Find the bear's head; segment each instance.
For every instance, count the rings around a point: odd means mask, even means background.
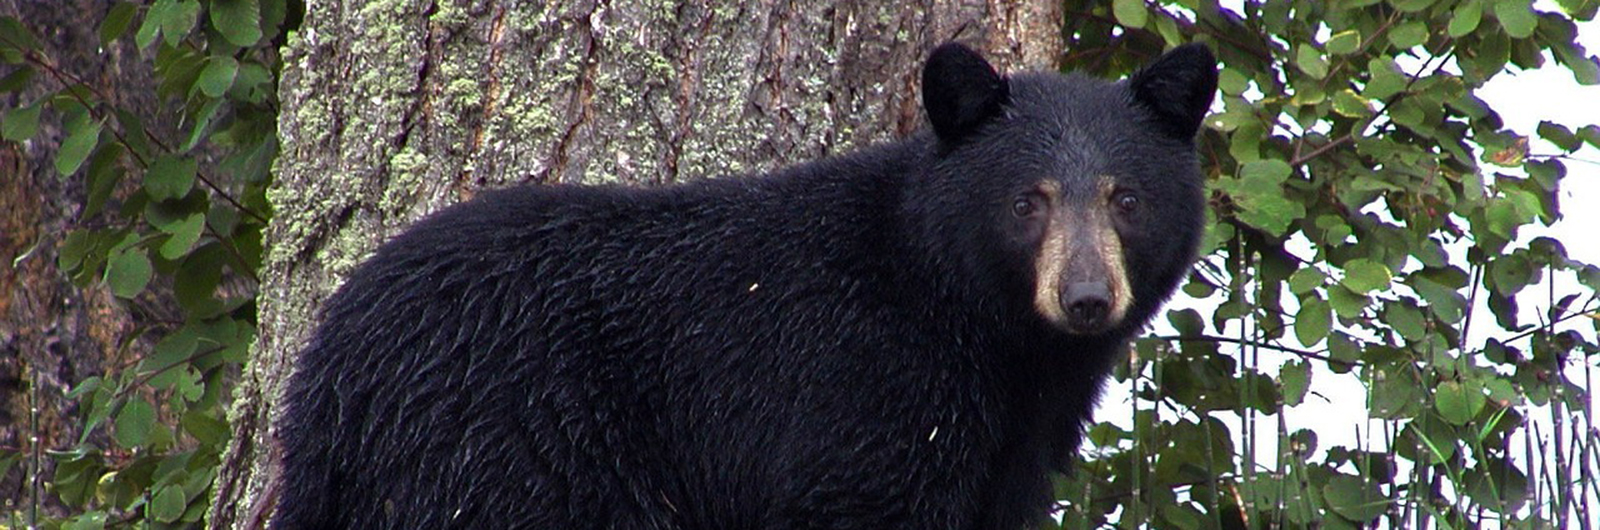
[[[1215,94],[1217,63],[1207,47],[1190,44],[1171,50],[1125,80],[1116,82],[1048,72],[1001,76],[977,52],[953,42],[934,50],[922,74],[923,103],[935,136],[930,170],[921,177],[921,196],[910,199],[931,235],[962,248],[961,263],[1004,303],[1034,314],[1055,328],[1076,335],[1123,333],[1146,323],[1191,267],[1204,224],[1204,182],[1196,155],[1195,136]]]

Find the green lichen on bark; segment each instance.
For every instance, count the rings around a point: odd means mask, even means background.
[[[418,193],[429,174],[429,158],[410,146],[406,146],[391,158],[389,164],[389,178],[384,187],[384,193],[378,205],[378,210],[390,216],[400,216],[415,206]]]
[[[474,3],[469,0],[437,0],[434,5],[434,12],[429,18],[429,22],[439,27],[448,28],[458,28],[468,25],[472,20],[472,14],[468,8]]]

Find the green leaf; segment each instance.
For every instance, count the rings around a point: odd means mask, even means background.
[[[1332,35],[1325,44],[1324,47],[1328,53],[1342,55],[1352,53],[1358,50],[1361,43],[1361,34],[1359,30],[1347,30]]]
[[[160,155],[150,165],[145,176],[144,187],[146,192],[153,199],[159,201],[180,198],[188,194],[192,187],[197,173],[198,163],[194,158],[171,155]]]
[[[1528,174],[1532,182],[1540,189],[1532,193],[1524,193],[1520,195],[1528,199],[1526,210],[1537,214],[1554,211],[1546,206],[1547,194],[1557,192],[1557,183],[1566,173],[1565,165],[1557,161],[1532,159],[1525,161],[1523,168]]]
[[[1320,85],[1307,83],[1297,88],[1290,100],[1291,104],[1297,106],[1312,106],[1319,105],[1327,100],[1327,93]]]
[[[180,422],[183,429],[203,444],[220,448],[230,437],[230,430],[227,422],[204,413],[191,411],[184,414]]]
[[[158,35],[164,36],[166,43],[170,46],[176,46],[192,29],[197,20],[200,7],[198,2],[193,0],[156,0],[147,11],[144,19],[135,35],[135,42],[139,49],[148,48]]]
[[[1302,360],[1285,363],[1280,370],[1279,377],[1279,382],[1282,389],[1283,404],[1287,406],[1296,406],[1302,403],[1309,389],[1312,378],[1311,366]]]
[[[1154,24],[1156,28],[1156,32],[1162,37],[1164,43],[1168,46],[1175,46],[1189,42],[1189,38],[1184,36],[1183,32],[1179,29],[1177,23],[1173,17],[1167,16],[1159,16],[1154,19]]]
[[[1573,45],[1558,44],[1551,47],[1558,61],[1569,69],[1578,83],[1587,86],[1600,84],[1600,61],[1593,56],[1586,55],[1581,47]]]
[[[137,6],[130,2],[116,2],[101,23],[99,30],[99,36],[102,47],[114,41],[127,31],[130,26],[134,16],[137,12]]]
[[[1460,4],[1453,10],[1452,17],[1448,25],[1447,31],[1450,36],[1458,38],[1473,32],[1477,29],[1481,21],[1483,7],[1480,0],[1469,0]]]
[[[260,6],[258,0],[214,0],[211,6],[211,18],[213,26],[232,44],[242,47],[253,46],[262,36],[260,25]]]
[[[1427,302],[1430,309],[1440,320],[1447,324],[1455,324],[1463,318],[1466,300],[1457,290],[1436,282],[1426,277],[1418,275],[1412,275],[1406,282]]]
[[[1308,75],[1316,79],[1321,79],[1327,76],[1328,72],[1328,65],[1326,59],[1322,56],[1321,52],[1309,43],[1302,43],[1297,47],[1296,66]]]
[[[1387,266],[1363,258],[1349,261],[1344,265],[1345,276],[1341,283],[1356,293],[1364,294],[1379,289],[1386,288],[1390,285],[1391,273]]]
[[[204,193],[191,193],[178,200],[152,201],[145,204],[144,215],[146,222],[162,231],[169,234],[177,230],[177,226],[188,219],[191,214],[209,211],[209,201]]]
[[[1494,260],[1489,265],[1486,285],[1491,291],[1508,296],[1513,295],[1529,284],[1535,281],[1535,268],[1522,253],[1512,253]]]
[[[270,41],[275,39],[283,28],[287,15],[287,0],[259,0],[260,8],[260,26],[263,32],[262,38]]]
[[[1249,122],[1240,125],[1229,134],[1230,138],[1228,150],[1240,164],[1245,164],[1261,160],[1261,141],[1265,135],[1261,125]]]
[[[1329,358],[1339,362],[1328,364],[1336,373],[1344,373],[1349,371],[1349,366],[1360,361],[1362,351],[1359,345],[1350,339],[1346,334],[1338,332],[1332,332],[1328,339],[1328,350]],[[1341,288],[1337,288],[1332,291],[1343,292],[1348,292]]]
[[[1406,13],[1415,13],[1424,10],[1433,5],[1434,0],[1394,0],[1390,3],[1397,9]]]
[[[73,126],[69,126],[68,137],[63,141],[55,161],[55,167],[59,174],[66,176],[74,174],[79,169],[97,144],[102,127],[101,121],[88,119],[79,121]]]
[[[87,173],[87,195],[84,207],[79,215],[80,219],[88,219],[98,214],[109,199],[125,172],[121,162],[124,150],[120,143],[108,142],[103,145],[91,156]]]
[[[26,51],[40,48],[37,38],[27,27],[15,18],[10,16],[0,16],[0,47],[10,47]]]
[[[1465,473],[1464,480],[1468,495],[1474,503],[1504,513],[1515,513],[1526,508],[1529,498],[1536,489],[1530,486],[1530,478],[1515,462],[1502,458],[1491,457],[1482,461]],[[1589,477],[1576,480],[1588,486]],[[1570,499],[1571,494],[1558,494],[1561,499]],[[1547,473],[1541,473],[1541,479],[1547,480]],[[1563,527],[1557,523],[1556,528]],[[1567,500],[1558,502],[1572,502]]]
[[[146,384],[152,388],[164,391],[176,384],[183,369],[189,366],[189,359],[199,345],[199,338],[192,327],[185,326],[178,331],[167,335],[154,346],[150,355],[141,360],[136,367],[136,373],[150,376]]]
[[[1531,215],[1523,211],[1510,201],[1502,200],[1490,204],[1484,211],[1488,229],[1492,233],[1506,239],[1514,239],[1519,227],[1531,220]]]
[[[110,418],[111,409],[114,393],[111,389],[103,387],[91,393],[91,397],[87,400],[88,410],[86,415],[85,428],[81,434],[78,443],[83,444],[88,438],[94,429]]]
[[[1572,131],[1565,126],[1547,121],[1540,121],[1536,130],[1540,137],[1556,145],[1564,151],[1570,152],[1575,151],[1584,144]]]
[[[199,144],[209,129],[211,121],[218,113],[226,99],[222,98],[212,99],[195,114],[198,118],[194,121],[194,125],[190,132],[188,138],[180,149],[183,152],[187,152]]]
[[[1427,450],[1419,456],[1428,455],[1427,462],[1437,464],[1449,461],[1456,453],[1458,444],[1455,443],[1453,433],[1449,432],[1449,426],[1439,422],[1417,422],[1413,421],[1402,430],[1402,435],[1420,441]]]
[[[1188,337],[1204,335],[1205,330],[1205,322],[1198,312],[1192,309],[1186,309],[1169,312],[1167,316],[1170,323],[1180,336]]]
[[[231,363],[241,363],[245,361],[248,355],[250,346],[254,341],[254,326],[239,325],[236,339],[229,341],[228,345],[219,355],[221,359]]]
[[[164,39],[168,46],[177,46],[193,29],[198,20],[201,8],[199,2],[195,0],[178,0],[163,19],[161,31]]]
[[[1592,0],[1556,0],[1562,11],[1576,19],[1585,21],[1592,20],[1600,10],[1600,3],[1597,3]]]
[[[1263,190],[1258,193],[1236,196],[1235,201],[1243,208],[1238,214],[1239,220],[1275,236],[1284,234],[1292,223],[1305,215],[1304,207],[1298,203],[1289,200],[1278,194]]]
[[[1294,323],[1294,329],[1296,336],[1300,343],[1308,347],[1314,346],[1326,338],[1331,328],[1332,320],[1332,311],[1329,304],[1314,294],[1303,295],[1301,306],[1296,315]]]
[[[202,93],[209,97],[216,98],[220,97],[227,92],[234,82],[239,64],[236,60],[229,56],[211,56],[208,60],[206,66],[201,72],[197,80],[196,85]]]
[[[156,492],[149,505],[150,516],[160,522],[169,523],[176,521],[183,513],[187,503],[185,492],[181,485],[175,484],[170,484],[162,487]]]
[[[15,450],[0,449],[0,477],[6,476],[16,463],[22,460],[23,453]]]
[[[182,258],[193,246],[199,239],[203,230],[205,221],[205,213],[197,213],[192,214],[184,221],[172,226],[171,237],[160,247],[159,251],[162,257],[169,260],[176,260]]]
[[[1532,35],[1537,26],[1537,18],[1533,13],[1531,7],[1531,0],[1494,0],[1494,14],[1508,35],[1517,39],[1527,38]]]
[[[1191,504],[1164,504],[1159,507],[1160,522],[1165,523],[1159,527],[1183,530],[1196,530],[1204,527],[1204,516],[1196,510]]]
[[[100,389],[105,380],[98,376],[91,376],[80,382],[64,395],[65,399],[75,400],[82,396]]]
[[[1495,378],[1488,380],[1485,384],[1485,388],[1488,393],[1488,398],[1497,402],[1502,406],[1511,406],[1520,403],[1522,397],[1511,382],[1504,379]]]
[[[34,71],[32,67],[25,65],[14,68],[12,72],[0,78],[0,93],[5,93],[18,92],[27,87],[32,78]]]
[[[1288,281],[1292,293],[1299,294],[1304,294],[1322,286],[1327,277],[1324,273],[1313,267],[1307,267],[1296,270],[1291,276]]]
[[[224,259],[221,245],[216,243],[207,243],[189,253],[173,276],[173,293],[180,306],[193,315],[207,315],[219,309],[220,304],[215,298],[215,292],[221,278]]]
[[[195,402],[203,396],[205,389],[201,381],[202,375],[192,366],[182,366],[170,371],[173,375],[173,386],[174,394],[181,397],[188,402]]]
[[[1577,134],[1587,144],[1592,147],[1600,147],[1600,126],[1594,125],[1586,125],[1578,129]]]
[[[1436,388],[1434,396],[1434,408],[1444,420],[1455,425],[1463,425],[1469,422],[1485,407],[1487,399],[1478,385],[1470,385],[1455,381],[1448,381],[1441,384]]]
[[[105,471],[99,455],[85,451],[73,451],[68,453],[51,455],[57,460],[55,473],[52,480],[52,492],[68,505],[83,505],[93,498],[97,479]]]
[[[1240,95],[1248,89],[1250,81],[1249,79],[1235,70],[1230,68],[1225,68],[1220,71],[1218,81],[1218,87],[1224,94],[1233,95]]]
[[[1334,93],[1333,98],[1333,110],[1340,115],[1353,118],[1363,118],[1372,112],[1367,100],[1356,93],[1351,89],[1346,88]]]
[[[1427,23],[1418,19],[1396,25],[1390,30],[1388,38],[1391,43],[1402,50],[1407,50],[1422,44],[1428,39],[1429,33]]]
[[[1383,100],[1406,89],[1407,78],[1401,74],[1397,66],[1391,61],[1379,59],[1374,59],[1368,63],[1370,81],[1363,87],[1362,96],[1372,100]]]
[[[1275,187],[1281,185],[1292,173],[1292,169],[1286,161],[1279,159],[1266,159],[1247,163],[1240,168],[1240,177],[1248,187],[1269,186],[1274,187],[1269,192],[1274,194],[1278,191]]]
[[[260,64],[255,62],[243,62],[240,66],[235,78],[231,93],[235,99],[251,102],[259,102],[268,90],[264,90],[257,88],[272,82],[272,74]]]
[[[143,291],[151,279],[153,272],[151,263],[143,251],[131,250],[118,255],[108,263],[105,280],[114,295],[123,298],[131,298]]]
[[[19,142],[31,138],[36,134],[42,104],[36,103],[34,104],[18,108],[8,109],[0,120],[0,136],[6,140]]]
[[[104,511],[97,510],[85,513],[75,516],[61,526],[61,530],[100,530],[104,528],[106,523],[107,515]]]
[[[1371,300],[1363,293],[1353,292],[1343,285],[1339,286],[1328,290],[1330,304],[1340,318],[1353,319],[1358,318]]]
[[[160,33],[161,20],[165,12],[172,8],[175,0],[156,0],[146,12],[145,16],[135,34],[135,45],[142,50],[148,48]]]
[[[153,158],[152,154],[153,150],[150,142],[145,136],[146,131],[141,120],[135,114],[119,108],[116,112],[116,120],[123,133],[119,139],[119,143],[124,143],[130,152],[135,153],[144,158]]]
[[[116,428],[114,438],[124,448],[133,449],[141,447],[149,440],[152,431],[155,427],[155,410],[153,406],[142,398],[135,396],[124,405],[117,415],[115,422]]]
[[[1480,83],[1501,72],[1511,57],[1512,40],[1502,31],[1485,32],[1479,30],[1480,41],[1476,47],[1474,57],[1463,55],[1459,56],[1464,75],[1476,83]]]
[[[58,260],[57,267],[65,271],[70,272],[80,267],[85,257],[95,248],[97,239],[90,232],[82,230],[74,230],[66,235],[57,249]]]
[[[1393,329],[1408,341],[1419,342],[1424,338],[1427,332],[1427,323],[1421,311],[1409,304],[1393,301],[1385,303],[1384,321]]]
[[[1332,510],[1341,516],[1358,523],[1365,523],[1375,519],[1384,513],[1389,502],[1378,489],[1376,484],[1371,483],[1360,477],[1340,474],[1331,477],[1323,488],[1324,498]]]

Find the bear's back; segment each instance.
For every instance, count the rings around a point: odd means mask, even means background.
[[[751,423],[780,425],[797,420],[765,395],[789,395],[822,411],[846,406],[836,393],[849,378],[867,385],[894,375],[832,354],[935,331],[894,305],[907,294],[882,292],[898,260],[886,256],[896,245],[894,219],[898,182],[884,167],[903,169],[907,161],[870,153],[758,178],[733,178],[657,188],[521,186],[492,192],[432,215],[380,247],[325,306],[322,326],[303,356],[289,400],[293,407],[325,413],[288,415],[288,453],[302,457],[330,447],[342,490],[362,494],[334,500],[345,513],[390,513],[401,526],[440,524],[437,513],[395,511],[397,505],[461,506],[466,515],[513,505],[533,519],[571,507],[541,505],[528,499],[582,499],[603,492],[657,490],[692,505],[715,505],[710,499],[769,494],[752,486],[770,482],[787,464],[749,459],[765,453],[728,447],[779,447],[792,432],[740,428]],[[498,476],[515,486],[474,493],[469,485]],[[705,513],[690,519],[760,518],[758,514]],[[558,477],[592,475],[593,484],[577,484]],[[464,454],[491,455],[446,465]],[[623,517],[623,510],[584,517]],[[425,469],[439,477],[410,476]]]

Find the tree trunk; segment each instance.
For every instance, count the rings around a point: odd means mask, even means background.
[[[421,216],[472,196],[478,189],[520,183],[661,183],[778,167],[906,134],[921,121],[917,90],[921,59],[935,44],[955,37],[983,48],[1001,67],[1053,68],[1061,43],[1059,3],[1043,0],[1020,2],[917,0],[909,2],[789,1],[684,3],[580,1],[562,2],[312,0],[304,24],[285,49],[279,128],[281,145],[260,297],[259,339],[238,388],[231,417],[236,435],[219,472],[212,522],[215,527],[259,528],[273,509],[277,453],[272,427],[294,359],[317,320],[317,309],[350,270],[387,237]]]

